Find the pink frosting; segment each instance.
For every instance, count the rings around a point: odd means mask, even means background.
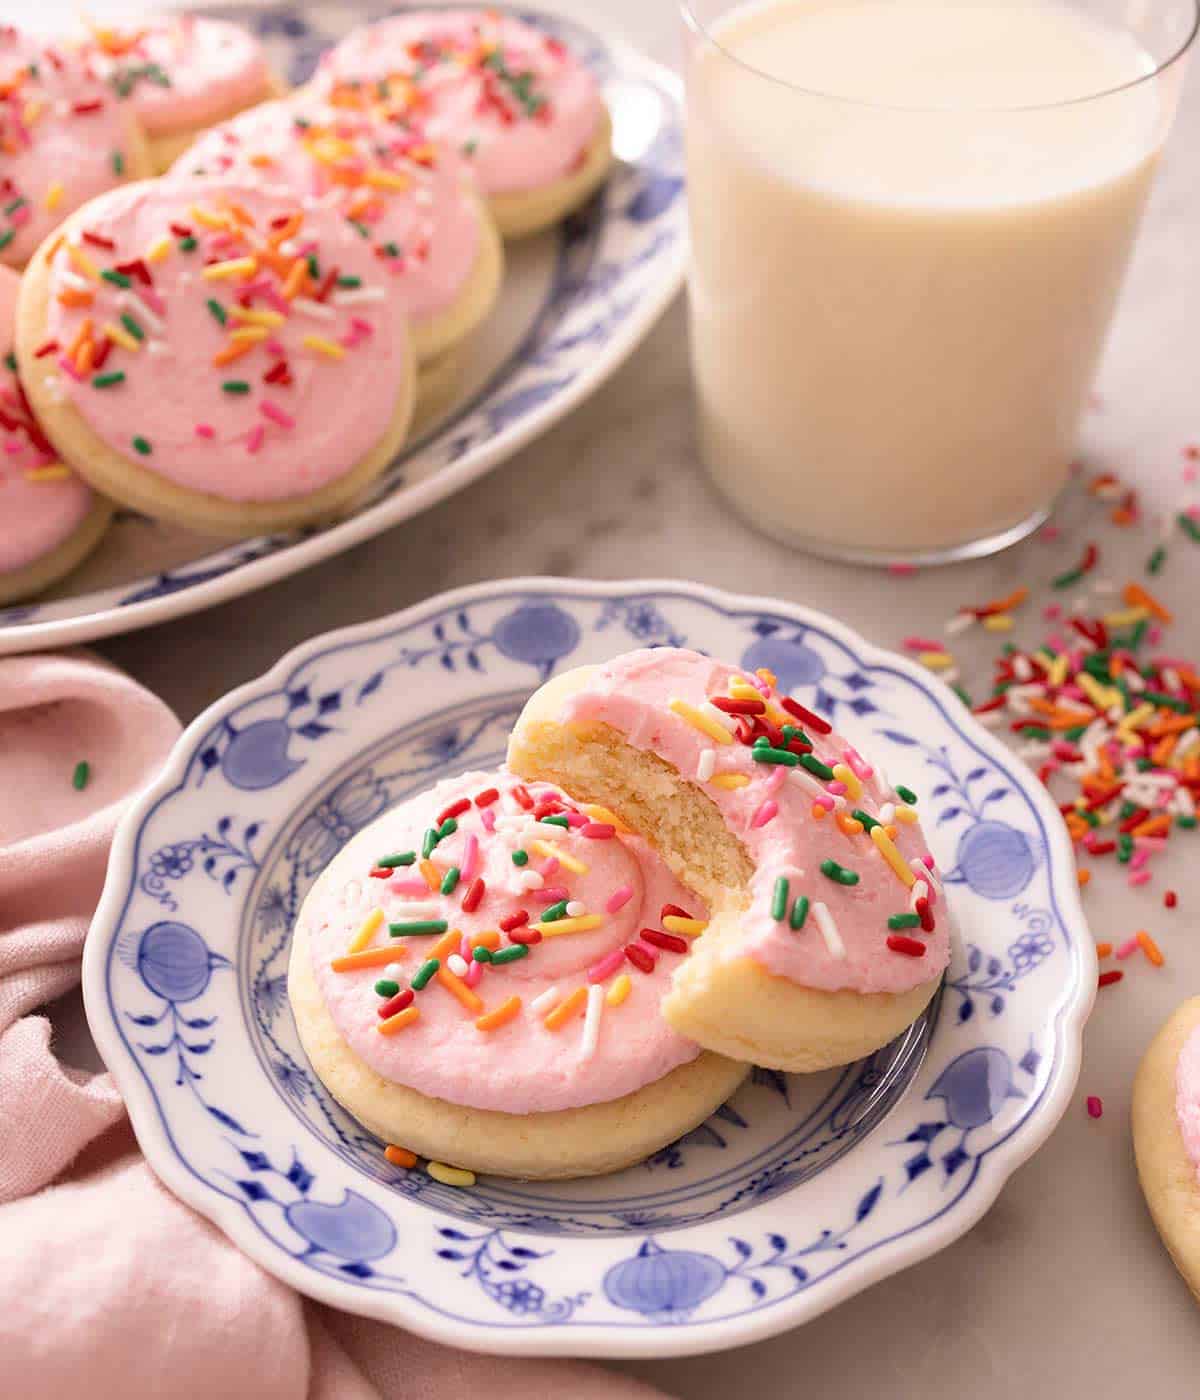
[[[74,255],[65,244],[53,258],[47,336],[58,344],[59,386],[95,433],[126,458],[183,487],[236,501],[271,501],[305,495],[347,473],[385,434],[408,370],[406,320],[372,251],[336,212],[286,193],[235,182],[174,180],[147,182],[117,190],[95,203]],[[128,317],[144,335],[136,352],[114,342],[103,361],[101,374],[123,373],[124,381],[106,387],[93,370],[78,378],[61,353],[73,345],[85,316],[91,319],[96,346],[104,346],[106,325],[128,330]],[[238,318],[246,312],[284,318],[244,355],[218,368],[213,362],[239,332]],[[286,299],[286,274],[300,257],[316,259],[316,272],[293,300]],[[297,212],[304,216],[300,230],[273,254],[264,245],[280,221]],[[255,263],[233,276],[210,281],[203,273],[208,263],[236,264],[249,256]],[[206,227],[200,215],[221,216],[224,209],[237,211],[226,230]],[[114,286],[102,273],[123,268],[130,287]],[[60,304],[59,293],[95,298],[86,306]],[[324,287],[333,271],[361,285]],[[304,340],[342,349],[340,358]],[[228,384],[249,386],[247,392],[230,392]],[[224,325],[207,302],[218,302]],[[190,235],[198,245],[184,251]]]
[[[329,204],[363,228],[405,309],[414,319],[434,316],[455,302],[470,274],[479,248],[479,217],[463,162],[448,149],[435,147],[365,112],[336,108],[313,98],[300,97],[256,107],[204,134],[174,166],[175,173],[219,175],[255,181],[266,178]],[[395,180],[404,181],[402,189],[386,183]]]
[[[262,98],[270,76],[263,50],[252,34],[235,24],[227,21],[185,15],[153,19],[133,30],[97,29],[84,50],[95,72],[124,93],[145,132],[152,137],[204,125]]]
[[[46,235],[73,210],[119,183],[129,159],[129,120],[107,84],[89,76],[80,60],[66,50],[48,47],[4,25],[0,29],[0,177],[0,261],[23,265]]]
[[[6,366],[0,374],[0,519],[0,575],[23,569],[63,544],[84,520],[94,500],[91,490],[73,473],[60,480],[61,465],[37,425],[15,375]],[[12,349],[15,305],[20,279],[10,268],[0,267],[0,357],[7,357]],[[53,479],[38,478],[37,472],[54,469]]]
[[[645,925],[661,929],[661,905],[675,903],[700,918],[707,912],[697,898],[683,890],[644,841],[625,834],[599,840],[532,819],[513,794],[520,785],[504,770],[453,777],[394,809],[356,840],[332,883],[308,899],[303,916],[310,940],[314,972],[332,1018],[350,1047],[382,1077],[433,1097],[466,1106],[515,1113],[554,1111],[606,1101],[631,1093],[696,1057],[699,1049],[670,1029],[657,1012],[680,954],[651,949],[658,959],[651,973],[640,971],[620,954]],[[524,909],[535,922],[553,897],[574,900],[605,919],[596,929],[566,934],[534,944],[528,956],[503,966],[485,966],[474,990],[491,1012],[515,994],[522,1002],[518,1017],[490,1033],[476,1029],[475,1017],[436,979],[415,995],[420,1019],[391,1037],[378,1033],[380,997],[373,989],[382,969],[334,973],[330,961],[344,952],[370,912],[381,907],[388,922],[403,920],[406,905],[433,905],[437,916],[468,935],[496,929],[505,917]],[[391,880],[369,878],[371,864],[393,852],[420,851],[425,831],[458,799],[471,799],[492,787],[500,790],[498,802],[457,815],[458,829],[439,843],[432,858],[442,870],[469,865],[452,895],[412,893],[422,885],[416,866],[399,867]],[[593,1055],[582,1058],[585,1018],[577,1016],[555,1032],[542,1023],[550,1007],[531,1004],[554,986],[563,998],[587,981],[592,968],[604,989],[625,973],[633,984],[628,998],[619,1006],[604,1005]],[[436,938],[412,937],[390,941],[409,945],[399,983],[405,988]],[[531,844],[541,839],[586,866],[586,873],[551,867]],[[485,881],[485,894],[474,913],[461,908],[476,875]],[[564,796],[549,785],[529,784],[534,802]],[[527,871],[543,880],[542,890],[522,890],[521,881]],[[528,850],[529,862],[522,870],[511,859],[514,849]],[[371,946],[387,945],[389,934],[381,927]],[[627,896],[619,909],[606,913],[615,896]]]
[[[711,696],[727,696],[731,678],[747,674],[688,650],[663,648],[630,652],[606,664],[564,707],[563,721],[600,721],[620,731],[634,747],[654,752],[694,781],[703,752],[714,749],[715,773],[746,775],[750,784],[732,789],[701,783],[756,866],[751,885],[752,904],[742,923],[744,938],[730,956],[747,953],[774,974],[819,990],[849,989],[864,993],[906,991],[940,973],[948,963],[951,920],[936,885],[932,891],[937,911],[932,931],[888,928],[888,916],[910,914],[911,892],[887,863],[866,831],[847,836],[831,814],[818,821],[813,814],[814,798],[821,797],[846,814],[856,808],[877,819],[884,805],[905,806],[876,772],[863,783],[862,795],[849,800],[803,767],[790,768],[757,762],[748,743],[720,744],[668,708],[674,698],[699,709]],[[789,904],[800,894],[827,907],[845,954],[832,952],[812,908],[800,932],[771,914],[776,879],[788,878]],[[829,767],[847,761],[847,741],[788,717],[813,743],[812,757]],[[928,855],[919,825],[897,822],[895,843],[906,864]],[[828,858],[860,876],[856,885],[842,885],[821,872],[821,863]],[[915,957],[888,946],[889,937],[915,939],[926,951]],[[779,696],[770,690],[769,703],[778,706]],[[855,753],[855,760],[864,774],[868,767]]]
[[[1176,1114],[1186,1153],[1200,1177],[1200,1026],[1191,1032],[1180,1053],[1176,1068]]]
[[[595,134],[603,105],[595,77],[559,42],[517,19],[489,11],[413,11],[355,30],[325,56],[316,76],[318,85],[332,91],[358,85],[396,117],[425,127],[431,137],[454,144],[471,156],[480,186],[489,194],[534,190],[570,174],[582,160]]]

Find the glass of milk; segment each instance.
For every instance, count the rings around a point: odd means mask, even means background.
[[[692,257],[689,292],[700,449],[714,480],[751,522],[780,539],[826,555],[867,562],[933,562],[984,554],[1014,541],[1040,525],[1067,475],[1079,425],[1158,158],[1173,116],[1197,19],[1196,0],[766,0],[762,3],[684,0]]]

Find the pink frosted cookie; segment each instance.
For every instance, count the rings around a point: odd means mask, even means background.
[[[540,1178],[593,1174],[637,1161],[703,1121],[741,1082],[745,1067],[702,1052],[663,1022],[657,1009],[674,967],[688,956],[690,940],[663,927],[683,916],[702,921],[704,906],[684,889],[648,845],[602,812],[581,808],[553,786],[522,784],[504,770],[449,779],[387,813],[353,840],[321,875],[305,901],[294,934],[289,989],[301,1039],[319,1077],[348,1110],[388,1142],[473,1170]]]
[[[817,715],[775,690],[773,676],[752,675],[685,649],[633,651],[600,667],[583,667],[551,680],[530,699],[512,734],[508,764],[519,774],[560,783],[578,797],[605,802],[655,844],[678,875],[713,905],[711,925],[676,975],[662,1010],[672,1026],[706,1048],[763,1065],[804,1072],[848,1062],[878,1049],[912,1022],[934,993],[948,961],[953,923],[920,828],[911,790],[894,786]]]
[[[468,335],[493,307],[503,268],[500,242],[459,156],[366,112],[336,107],[304,95],[259,106],[207,132],[175,163],[174,174],[271,181],[340,212],[379,260],[379,270],[409,316],[418,360],[429,361]]]
[[[27,391],[44,429],[64,460],[108,496],[139,510],[205,532],[237,537],[326,518],[352,502],[392,460],[405,438],[413,407],[414,367],[406,320],[372,251],[335,211],[300,202],[294,194],[241,184],[178,180],[146,182],[114,191],[84,207],[37,253],[23,280],[18,311],[17,353]]]
[[[143,178],[151,173],[145,143],[133,115],[117,100],[109,86],[88,73],[86,65],[72,51],[43,44],[7,25],[0,27],[0,261],[21,268],[39,244],[67,215],[91,198],[128,180]]]
[[[134,28],[94,27],[82,50],[90,66],[136,116],[147,137],[154,172],[165,171],[202,130],[280,92],[282,87],[270,70],[260,43],[245,29],[228,21],[185,15],[154,18]]]
[[[0,604],[38,592],[76,566],[100,540],[111,518],[111,508],[62,463],[38,424],[14,370],[13,331],[19,278],[11,269],[0,267],[0,407],[0,516],[5,524],[0,531]]]
[[[401,14],[354,31],[323,58],[313,84],[341,105],[369,105],[386,117],[461,150],[469,158],[502,234],[513,237],[543,230],[582,204],[603,181],[611,163],[611,124],[596,79],[562,43],[518,19],[486,10],[431,10]]]

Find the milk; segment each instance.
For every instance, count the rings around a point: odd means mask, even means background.
[[[1032,524],[1066,477],[1080,420],[1169,118],[1159,78],[1140,82],[1155,66],[1131,36],[1054,1],[784,0],[735,10],[692,44],[687,69],[692,341],[702,453],[715,480],[753,521],[777,536],[844,554],[892,559],[952,553]]]

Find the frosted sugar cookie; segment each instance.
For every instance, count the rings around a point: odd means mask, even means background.
[[[386,295],[378,259],[336,211],[304,206],[292,194],[236,184],[175,180],[145,182],[113,192],[86,206],[38,250],[23,280],[18,310],[17,356],[34,411],[63,460],[113,500],[209,534],[238,537],[323,519],[352,502],[387,466],[404,440],[412,413],[415,372],[406,320],[397,302]]]
[[[701,1051],[663,1022],[657,1010],[673,968],[688,957],[689,939],[662,929],[664,909],[696,916],[705,912],[645,843],[601,812],[579,807],[561,792],[544,784],[523,785],[504,770],[452,778],[393,809],[357,836],[323,872],[305,900],[294,933],[288,986],[298,1031],[314,1069],[331,1093],[374,1133],[419,1154],[477,1171],[532,1178],[578,1177],[617,1169],[652,1153],[702,1121],[739,1086],[747,1067]]]
[[[99,542],[111,519],[111,507],[63,464],[38,425],[15,371],[12,342],[19,278],[11,269],[0,267],[0,512],[0,605],[34,594],[74,568]]]
[[[368,105],[390,120],[458,148],[470,161],[502,235],[516,237],[543,230],[583,204],[605,179],[612,161],[611,122],[595,78],[562,43],[515,17],[479,10],[430,10],[401,14],[353,31],[323,59],[313,84],[337,103],[348,106]]]
[[[1200,996],[1184,1002],[1165,1023],[1144,1055],[1135,1079],[1132,1106],[1133,1139],[1139,1180],[1158,1233],[1193,1295],[1200,1301]]]
[[[675,1029],[709,1049],[765,1066],[805,1072],[845,1063],[874,1051],[908,1026],[932,997],[948,961],[952,922],[917,821],[914,793],[902,785],[894,787],[821,718],[776,690],[770,675],[751,675],[685,649],[634,650],[602,666],[580,668],[548,681],[528,702],[511,736],[508,763],[518,775],[559,783],[578,799],[606,803],[654,844],[678,876],[713,906],[710,923],[674,976],[662,1013]]]
[[[94,26],[82,50],[92,69],[136,117],[147,138],[153,173],[164,172],[204,129],[281,92],[282,85],[271,72],[260,44],[247,30],[231,22],[185,14],[151,19],[131,29]]]
[[[9,26],[0,26],[0,261],[21,268],[47,234],[78,206],[116,185],[152,174],[144,141],[133,114],[119,102],[109,86],[92,75],[78,56],[65,48],[44,44]]]
[[[503,258],[499,238],[459,155],[365,112],[339,108],[300,94],[292,99],[261,105],[206,133],[176,162],[174,173],[273,182],[339,211],[377,258],[385,287],[398,298],[409,316],[417,358],[423,363],[437,357],[474,330],[493,307],[500,286]]]

